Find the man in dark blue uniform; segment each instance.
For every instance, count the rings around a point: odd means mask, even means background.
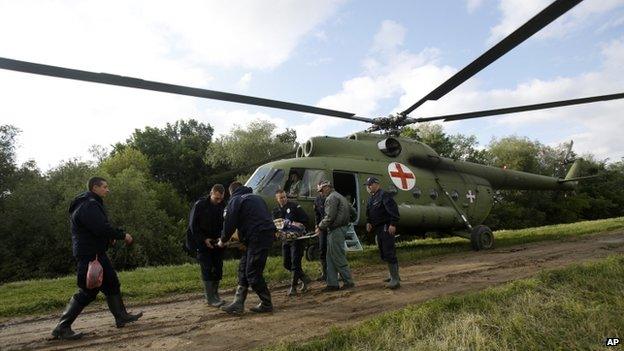
[[[109,191],[107,182],[104,178],[94,177],[88,180],[88,191],[79,195],[74,199],[69,207],[73,254],[77,261],[77,284],[79,289],[70,300],[58,323],[52,332],[53,337],[57,339],[80,339],[84,333],[76,333],[71,329],[71,325],[84,308],[95,299],[100,290],[104,293],[110,310],[115,318],[116,325],[119,329],[126,324],[138,320],[143,314],[129,314],[126,310],[121,297],[119,280],[110,260],[106,254],[109,244],[116,240],[124,240],[127,245],[131,244],[133,240],[132,236],[120,228],[113,228],[109,222],[102,199],[108,195]],[[97,258],[103,269],[103,281],[100,287],[89,289],[86,283],[89,263]]]
[[[304,249],[303,244],[301,240],[284,240],[282,244],[283,265],[285,269],[292,272],[292,276],[291,285],[287,293],[288,297],[296,295],[298,282],[302,280],[302,292],[307,291],[307,285],[312,281],[304,272],[301,265]],[[278,206],[274,208],[272,214],[274,220],[280,218],[305,231],[305,225],[308,221],[308,216],[299,204],[287,198],[286,192],[282,189],[278,189],[275,195]]]
[[[250,311],[258,313],[271,312],[273,308],[270,292],[263,275],[268,253],[275,237],[276,228],[266,204],[261,197],[252,193],[252,188],[244,186],[239,182],[232,182],[229,187],[230,199],[226,207],[223,231],[218,243],[218,247],[224,247],[225,243],[229,240],[237,229],[239,241],[247,247],[240,259],[238,270],[238,285],[233,302],[226,306],[221,306],[222,310],[230,314],[241,314],[244,310],[244,306],[249,286],[258,295],[261,301],[256,307],[252,307]]]
[[[400,283],[398,261],[396,255],[395,240],[396,226],[400,218],[397,205],[392,196],[380,188],[379,179],[372,177],[368,177],[365,183],[370,194],[367,204],[367,222],[366,227],[368,232],[373,232],[376,236],[378,246],[380,253],[381,259],[388,264],[390,275],[390,279],[386,287],[392,289],[400,288]]]
[[[223,214],[225,206],[223,201],[225,193],[223,185],[219,184],[215,184],[212,188],[209,195],[201,198],[196,202],[191,210],[189,218],[189,230],[191,235],[190,246],[196,253],[196,257],[200,265],[202,279],[205,290],[205,297],[208,304],[214,307],[220,307],[225,303],[219,296],[218,290],[220,281],[222,278],[224,249],[216,246],[223,228]]]
[[[320,254],[319,257],[321,265],[322,275],[316,281],[325,281],[327,276],[327,262],[326,258],[327,252],[327,230],[320,230],[318,237]],[[322,184],[322,180],[317,186],[318,195],[315,199],[314,204],[315,222],[317,229],[319,224],[325,216],[325,198],[322,194],[320,185]]]

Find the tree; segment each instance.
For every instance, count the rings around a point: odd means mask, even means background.
[[[46,254],[48,247],[53,247],[54,243],[50,234],[53,227],[54,212],[50,204],[54,203],[54,197],[47,184],[45,177],[41,174],[33,163],[28,163],[15,172],[15,184],[12,188],[10,193],[5,199],[2,210],[2,219],[0,223],[0,268],[0,281],[6,281],[18,279],[25,279],[42,275],[48,271],[48,266],[42,263],[42,257]]]
[[[11,125],[0,125],[0,200],[5,192],[9,190],[9,186],[11,175],[16,171],[15,158],[15,139],[21,130]]]
[[[237,125],[228,135],[222,136],[216,140],[209,147],[205,156],[206,163],[213,168],[223,170],[236,169],[268,159],[294,150],[296,146],[296,133],[293,129],[288,129],[283,133],[279,134],[275,134],[276,125],[268,121],[258,120],[250,123],[245,129]]]
[[[529,191],[506,190],[497,192],[491,213],[486,223],[494,228],[522,228],[550,224],[572,222],[582,218],[582,212],[591,206],[589,197],[585,194],[568,191]],[[563,176],[562,162],[567,150],[566,144],[555,147],[548,147],[536,141],[531,141],[527,138],[511,136],[499,140],[495,139],[490,143],[489,152],[492,156],[493,165],[522,171],[550,176]]]
[[[210,176],[213,171],[203,160],[206,151],[212,140],[213,129],[210,125],[201,123],[193,119],[186,121],[182,120],[166,125],[163,129],[148,127],[142,130],[136,129],[132,136],[123,144],[114,145],[113,155],[128,147],[138,150],[147,157],[151,174],[157,182],[170,182],[178,192],[189,200],[194,199],[207,192],[210,187]]]
[[[437,124],[424,123],[419,124],[417,128],[407,127],[402,130],[401,136],[425,143],[436,151],[441,156],[466,161],[480,163],[490,163],[490,156],[486,150],[478,148],[478,143],[475,135],[467,136],[459,134],[449,136],[444,131],[441,125]]]

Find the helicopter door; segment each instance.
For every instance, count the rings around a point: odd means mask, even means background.
[[[358,218],[356,219],[355,223],[357,223],[359,219],[359,208],[358,185],[357,175],[354,173],[335,171],[333,173],[334,187],[337,192],[344,196],[355,209],[358,214]]]

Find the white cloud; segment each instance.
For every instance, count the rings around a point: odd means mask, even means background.
[[[490,138],[516,134],[534,137],[531,133],[548,131],[550,139],[541,142],[554,144],[575,139],[575,150],[579,153],[592,153],[600,158],[609,158],[617,160],[624,155],[620,134],[624,127],[623,111],[624,101],[607,102],[479,119],[473,124],[467,121],[446,123],[445,127],[452,133],[477,134],[481,141],[486,143]],[[427,49],[418,54],[401,51],[401,40],[396,40],[394,47],[395,55],[384,55],[374,50],[363,62],[363,73],[344,82],[341,91],[322,99],[318,105],[340,110],[354,112],[361,116],[386,115],[379,108],[383,101],[399,100],[393,111],[401,111],[417,101],[453,74],[457,69],[437,63],[439,51],[435,49]],[[531,79],[508,89],[482,90],[477,79],[471,79],[438,101],[431,101],[424,104],[412,115],[416,117],[432,116],[576,98],[620,92],[624,82],[624,36],[620,39],[604,44],[602,48],[602,66],[597,70],[568,77],[560,77],[550,80]],[[347,122],[325,118],[312,121],[316,124],[315,132],[322,134],[346,129]],[[388,28],[383,26],[374,38],[381,38]],[[332,120],[331,127],[325,127],[321,120]],[[350,125],[350,130],[364,129],[359,125]]]
[[[163,1],[137,1],[131,2],[115,0],[104,3],[96,0],[43,2],[25,0],[17,2],[7,1],[0,2],[0,51],[3,55],[94,69],[106,69],[126,74],[129,68],[132,74],[137,74],[137,67],[144,66],[146,72],[164,78],[161,73],[166,71],[171,77],[179,74],[168,67],[156,64],[158,60],[184,62],[188,65],[216,65],[224,67],[241,67],[263,69],[274,68],[287,60],[301,38],[333,14],[342,0],[302,1],[285,1],[269,4],[252,0],[231,2],[217,1],[186,1],[182,4]]]
[[[440,76],[447,77],[452,70],[447,67],[439,68],[433,65],[437,60],[439,50],[432,48],[427,48],[417,54],[401,51],[403,42],[406,32],[405,28],[395,22],[385,20],[374,37],[370,56],[363,61],[364,71],[362,75],[343,82],[341,92],[322,98],[317,105],[323,107],[356,113],[358,116],[368,117],[378,114],[379,103],[383,100],[391,97],[406,89],[406,85],[411,85],[417,88],[416,92],[434,87],[434,83],[441,80]],[[383,111],[384,116],[390,111]]]
[[[214,136],[220,136],[229,133],[235,126],[245,126],[254,121],[259,120],[263,120],[268,121],[276,125],[278,131],[284,130],[286,127],[286,121],[283,119],[274,117],[266,113],[258,112],[251,112],[245,109],[238,109],[234,110],[226,109],[214,109],[210,108],[203,111],[204,116],[210,116],[211,124],[214,129]]]
[[[570,77],[561,77],[550,80],[535,79],[522,83],[511,89],[480,90],[477,82],[463,86],[436,102],[429,102],[417,111],[419,116],[431,116],[544,102],[562,100],[621,92],[624,85],[624,68],[621,64],[624,60],[624,37],[606,44],[602,48],[602,65],[598,70]],[[493,135],[509,135],[528,128],[536,132],[551,129],[555,139],[550,143],[559,143],[573,138],[575,142],[575,151],[582,153],[592,153],[600,158],[608,158],[619,160],[624,154],[624,148],[621,143],[621,132],[624,128],[624,119],[621,112],[624,108],[624,101],[617,100],[606,102],[515,114],[479,120],[480,129],[468,131],[470,133],[482,133],[487,131]],[[447,125],[452,131],[466,133],[466,129],[460,129],[467,122],[455,122]],[[407,89],[400,101],[416,101],[411,98],[404,99],[411,93]]]
[[[466,3],[467,9],[469,13],[472,13],[483,4],[483,0],[467,0]]]
[[[624,0],[602,0],[600,1],[584,1],[556,20],[539,33],[534,36],[537,38],[543,38],[562,37],[572,30],[579,27],[595,16],[612,10],[620,6],[624,5]],[[545,0],[500,0],[499,7],[502,17],[499,23],[491,29],[488,44],[494,44],[512,32],[549,5],[553,1]]]
[[[375,34],[373,45],[373,51],[377,51],[383,53],[394,53],[398,47],[402,46],[405,39],[406,29],[402,26],[394,21],[386,20],[382,22],[380,30]]]
[[[68,159],[78,156],[86,157],[89,146],[97,144],[106,146],[128,138],[135,128],[142,128],[147,125],[162,126],[173,120],[199,115],[194,99],[190,98],[131,89],[36,76],[23,79],[23,74],[14,72],[0,71],[0,94],[2,101],[0,108],[0,124],[13,124],[23,131],[19,138],[18,161],[23,162],[29,159],[35,159],[42,168],[46,169],[57,164],[59,160]]]
[[[212,68],[273,69],[289,59],[301,39],[310,34],[337,10],[343,0],[283,1],[270,4],[251,0],[233,2],[191,0],[182,4],[163,1],[78,1],[62,0],[50,2],[0,0],[0,56],[99,72],[106,72],[177,84],[209,88],[213,79]],[[87,154],[88,146],[95,144],[107,145],[127,138],[136,127],[157,126],[182,118],[196,118],[218,126],[237,121],[241,123],[250,120],[239,110],[220,114],[226,117],[213,123],[212,116],[198,106],[203,103],[192,98],[34,76],[0,70],[0,123],[11,123],[24,130],[19,139],[21,147],[18,151],[19,162],[35,158],[44,170],[57,164],[59,160]],[[247,73],[239,81],[238,88],[245,90],[249,85],[253,74]]]
[[[248,72],[247,72],[240,78],[237,84],[239,90],[243,91],[247,91],[249,88],[252,78],[252,73]]]

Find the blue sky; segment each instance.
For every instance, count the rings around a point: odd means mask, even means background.
[[[0,56],[4,57],[193,86],[333,108],[372,118],[405,109],[549,4],[549,0],[363,1],[187,1],[174,4],[158,1],[0,1]],[[366,128],[366,124],[292,112],[148,92],[0,71],[0,124],[13,123],[23,131],[19,139],[18,161],[33,159],[45,170],[73,157],[89,159],[88,146],[95,144],[106,146],[126,139],[133,130],[191,117],[213,125],[218,133],[225,133],[236,124],[243,126],[256,118],[269,119],[280,128],[295,127],[302,142],[311,135],[344,135]],[[425,116],[624,92],[624,0],[586,0],[564,16],[437,102],[428,102],[411,115]],[[624,157],[620,134],[624,127],[624,102],[620,101],[443,124],[448,133],[475,134],[483,146],[493,138],[519,134],[552,146],[574,138],[576,151],[614,160]]]

